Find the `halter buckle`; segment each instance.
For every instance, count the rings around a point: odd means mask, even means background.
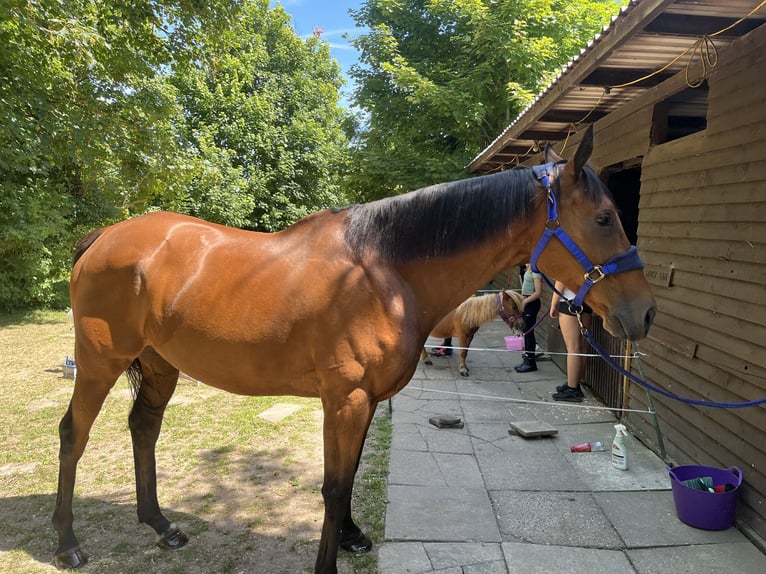
[[[584,274],[584,279],[594,284],[600,281],[606,277],[606,272],[605,274],[600,265],[596,265],[589,271]]]

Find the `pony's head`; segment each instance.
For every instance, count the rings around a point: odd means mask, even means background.
[[[498,294],[499,300],[498,313],[503,321],[514,331],[524,331],[525,326],[525,322],[523,314],[523,299],[520,294],[514,291],[506,290]]]
[[[632,249],[622,226],[612,195],[587,162],[593,152],[593,131],[590,125],[571,161],[565,161],[550,148],[546,149],[546,162],[552,163],[547,203],[549,216],[543,237],[547,243],[539,244],[533,255],[537,268],[549,277],[555,278],[582,297],[604,321],[605,328],[615,337],[637,340],[646,336],[656,312],[656,303],[637,256]],[[591,261],[595,269],[585,269]]]

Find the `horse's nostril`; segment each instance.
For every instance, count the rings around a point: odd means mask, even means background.
[[[645,318],[645,332],[647,332],[652,324],[656,314],[656,306],[651,306],[647,312]]]

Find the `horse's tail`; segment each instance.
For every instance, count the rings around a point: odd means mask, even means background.
[[[131,393],[134,401],[135,401],[140,390],[143,378],[142,373],[142,369],[140,360],[137,357],[131,364],[126,371],[126,375],[128,379],[131,389]]]
[[[78,243],[73,254],[73,267],[86,251],[100,236],[104,232],[104,227],[91,232],[82,238]]]

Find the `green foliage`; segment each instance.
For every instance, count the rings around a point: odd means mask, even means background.
[[[465,166],[518,115],[529,102],[616,12],[620,3],[610,0],[368,0],[353,15],[358,25],[370,29],[354,41],[361,53],[360,64],[350,72],[357,82],[356,101],[369,115],[354,160],[358,176],[347,182],[361,200],[394,194],[441,181],[466,177]]]
[[[72,247],[85,232],[135,214],[160,208],[190,213],[224,224],[270,230],[279,229],[311,211],[341,202],[339,179],[346,164],[347,119],[338,107],[340,74],[325,43],[297,38],[282,8],[270,9],[268,0],[137,0],[132,2],[84,0],[5,0],[0,6],[0,235],[0,257],[5,261],[0,271],[0,309],[64,304]]]

